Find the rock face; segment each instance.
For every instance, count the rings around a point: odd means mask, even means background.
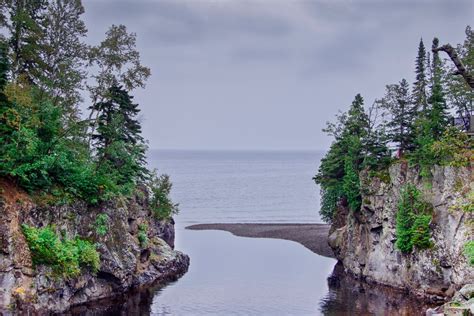
[[[159,221],[155,219],[148,205],[148,197],[146,191],[142,190],[132,198],[119,200],[91,208],[79,202],[72,205],[41,207],[32,202],[27,195],[5,181],[1,181],[0,216],[0,314],[8,315],[10,311],[30,313],[55,312],[63,312],[76,305],[116,295],[133,288],[157,282],[163,282],[177,278],[188,270],[189,257],[174,249],[174,220]],[[63,234],[70,238],[81,236],[97,243],[101,261],[99,272],[95,275],[85,270],[79,277],[67,280],[52,275],[50,268],[43,266],[33,267],[29,249],[21,230],[22,223],[37,227],[53,225]],[[107,233],[102,236],[97,233],[95,227],[98,214],[107,214]],[[147,232],[148,240],[147,245],[141,245],[138,239],[139,225],[147,222],[148,228]]]
[[[431,182],[421,179],[418,170],[409,167],[405,164],[401,163],[389,167],[390,179],[385,182],[376,177],[370,178],[362,176],[362,184],[365,189],[362,198],[363,203],[360,212],[351,212],[341,205],[330,232],[329,243],[346,270],[356,276],[369,281],[407,290],[436,302],[440,302],[451,296],[464,285],[474,282],[473,268],[469,265],[463,253],[465,243],[473,239],[472,222],[474,218],[473,214],[462,210],[460,206],[469,202],[468,195],[474,188],[474,178],[471,168],[435,167],[432,171],[433,176]],[[396,236],[395,227],[401,188],[408,183],[413,183],[423,194],[424,200],[432,204],[434,209],[430,225],[433,247],[426,250],[415,250],[409,255],[402,254],[395,246]]]

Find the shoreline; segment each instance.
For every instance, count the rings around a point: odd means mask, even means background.
[[[328,233],[331,225],[316,223],[272,223],[207,223],[205,224],[196,224],[185,227],[185,229],[194,230],[219,230],[229,232],[236,236],[242,237],[261,238],[268,238],[288,240],[296,242],[302,245],[311,251],[319,255],[335,259],[335,256],[328,244]]]

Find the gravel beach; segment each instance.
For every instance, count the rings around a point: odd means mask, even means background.
[[[327,240],[328,232],[331,225],[323,224],[309,224],[287,223],[283,224],[239,223],[214,223],[210,224],[197,224],[186,227],[186,229],[195,230],[220,230],[227,231],[237,236],[259,238],[271,238],[289,240],[297,242],[301,244],[313,252],[326,257],[334,258],[333,252],[329,246]]]

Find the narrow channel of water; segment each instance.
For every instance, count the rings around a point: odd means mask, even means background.
[[[421,304],[404,294],[385,288],[371,286],[354,280],[343,273],[336,260],[317,255],[297,243],[284,240],[235,237],[228,232],[185,230],[185,226],[197,223],[228,222],[319,222],[319,190],[311,179],[317,168],[322,153],[315,152],[221,152],[159,151],[150,154],[150,165],[170,175],[174,184],[172,198],[180,204],[181,213],[176,218],[176,248],[191,256],[191,265],[188,272],[179,280],[161,288],[151,287],[130,293],[114,300],[105,301],[77,310],[80,315],[261,315],[418,315],[422,309]]]

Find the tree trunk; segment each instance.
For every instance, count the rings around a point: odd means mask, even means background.
[[[454,48],[449,44],[447,44],[440,47],[433,48],[432,51],[435,53],[440,51],[444,51],[450,57],[457,69],[457,70],[456,74],[460,74],[471,88],[472,89],[474,90],[474,76],[470,73],[468,71],[463,64]]]

